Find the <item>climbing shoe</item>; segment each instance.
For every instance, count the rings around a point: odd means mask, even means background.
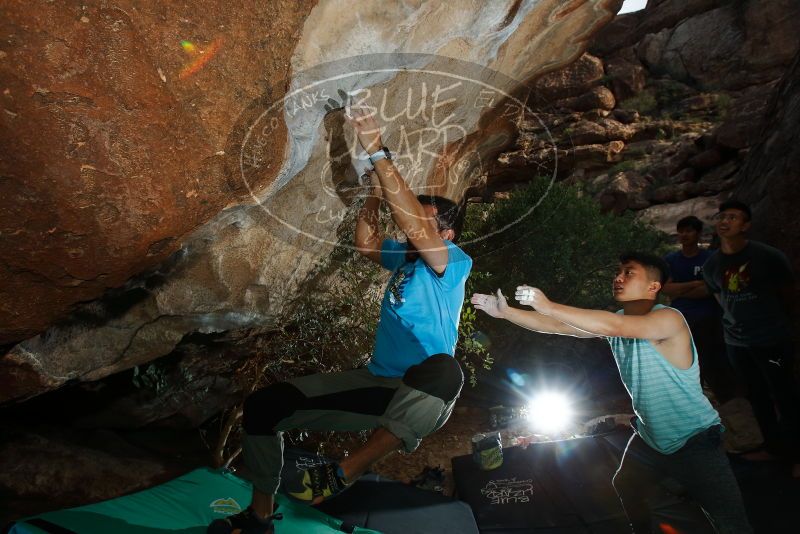
[[[332,462],[300,470],[292,478],[284,477],[284,488],[291,497],[308,504],[316,505],[337,495],[349,487],[338,464]]]
[[[440,466],[436,467],[426,466],[421,473],[409,482],[409,485],[411,485],[421,489],[442,493],[444,492],[445,480],[445,470]]]

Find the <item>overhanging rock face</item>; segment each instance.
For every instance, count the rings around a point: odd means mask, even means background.
[[[274,325],[319,261],[328,256],[337,240],[337,230],[360,194],[357,177],[365,163],[341,114],[348,102],[375,108],[398,166],[414,189],[459,199],[511,137],[525,104],[523,83],[574,60],[585,50],[587,40],[619,10],[619,0],[455,2],[258,2],[243,10],[211,0],[184,9],[168,6],[146,9],[128,1],[66,10],[4,6],[3,32],[14,36],[0,61],[8,85],[2,142],[9,158],[1,160],[3,276],[0,343],[19,342],[0,360],[0,402],[33,396],[71,380],[94,380],[168,354],[186,334]],[[98,298],[107,289],[124,285],[117,296],[82,306],[80,314],[69,315],[70,305]]]
[[[282,96],[291,78],[289,59],[315,1],[242,2],[237,10],[218,0],[202,0],[185,4],[90,0],[75,4],[4,2],[0,6],[0,68],[2,112],[0,116],[0,291],[0,344],[9,344],[42,332],[67,313],[71,304],[97,299],[107,288],[118,287],[133,275],[160,263],[179,247],[187,234],[248,194],[240,180],[228,179],[228,141],[234,119],[248,102],[271,90]],[[284,155],[286,136],[276,136],[271,146],[278,164]]]

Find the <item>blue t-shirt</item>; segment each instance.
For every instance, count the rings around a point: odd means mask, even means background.
[[[700,249],[698,254],[692,257],[685,257],[681,251],[676,251],[665,256],[665,261],[669,264],[672,282],[703,281],[703,265],[714,252],[706,249]],[[721,309],[713,296],[710,295],[706,298],[693,299],[689,298],[677,298],[672,300],[670,305],[682,313],[689,324],[693,324],[703,319],[714,316],[721,316]]]
[[[454,355],[458,334],[458,326],[465,293],[465,283],[472,265],[472,259],[451,241],[444,241],[448,248],[448,264],[443,274],[439,275],[421,258],[411,261],[406,261],[407,244],[387,239],[382,243],[381,260],[382,265],[393,272],[384,294],[373,355],[368,367],[374,375],[399,378],[409,368],[436,354]]]

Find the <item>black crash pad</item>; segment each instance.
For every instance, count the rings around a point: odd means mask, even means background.
[[[471,506],[481,534],[518,533],[593,533],[600,534],[625,532],[629,530],[623,510],[611,482],[630,433],[627,429],[605,435],[531,444],[528,448],[514,447],[504,448],[503,466],[491,471],[482,471],[473,461],[471,456],[461,456],[452,459],[457,495]],[[656,524],[666,523],[683,532],[703,533],[711,531],[700,509],[679,495],[662,491],[654,505],[653,519]]]
[[[479,534],[470,506],[463,502],[432,491],[424,490],[368,473],[340,495],[318,506],[317,509],[350,525],[376,530],[386,534]],[[284,470],[300,469],[328,459],[297,449],[286,449],[284,456]]]

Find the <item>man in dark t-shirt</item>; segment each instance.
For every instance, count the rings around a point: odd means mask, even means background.
[[[731,199],[720,206],[716,228],[721,241],[720,250],[709,258],[703,269],[705,282],[722,306],[725,343],[730,361],[742,381],[747,385],[748,394],[769,450],[788,454],[793,462],[793,476],[800,477],[800,402],[792,371],[794,355],[790,332],[790,316],[794,279],[790,263],[782,252],[766,244],[747,239],[751,216],[749,206]]]
[[[737,381],[728,361],[723,340],[722,323],[722,314],[719,304],[709,292],[703,278],[703,265],[713,255],[713,251],[699,247],[699,240],[703,227],[702,221],[694,216],[687,216],[677,222],[677,231],[681,250],[670,253],[664,257],[670,268],[670,278],[661,291],[672,299],[670,305],[679,310],[683,314],[692,333],[699,355],[701,381],[710,387],[717,401],[723,404],[737,395]]]

